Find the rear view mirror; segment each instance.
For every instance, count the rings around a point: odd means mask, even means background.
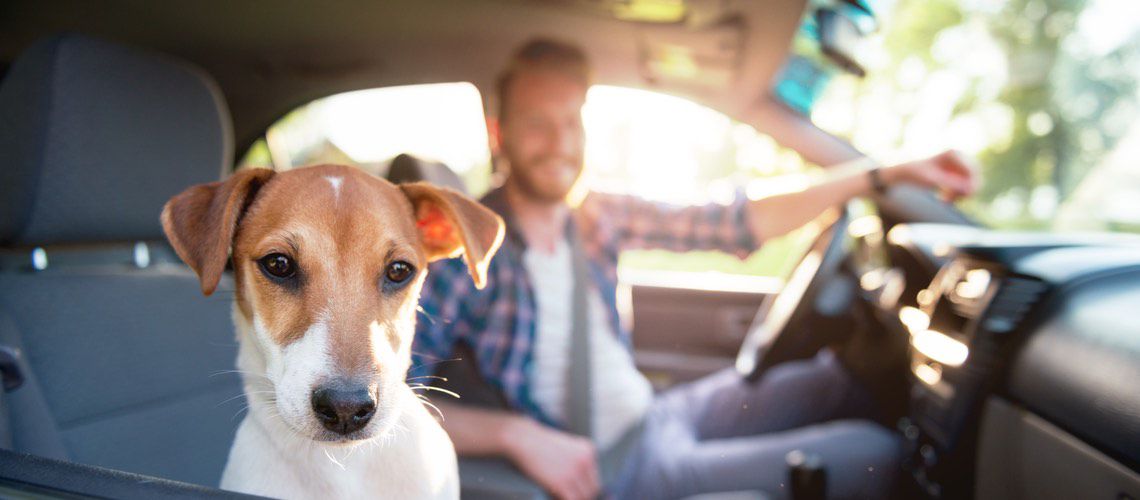
[[[878,29],[878,22],[865,0],[832,0],[821,6],[812,6],[803,20],[791,54],[776,77],[773,92],[780,101],[800,113],[808,115],[832,78],[839,73],[851,74],[861,78],[867,74],[861,59],[863,41]]]
[[[837,7],[822,7],[816,10],[815,16],[821,52],[830,60],[844,71],[855,75],[861,78],[865,76],[866,71],[857,56],[859,47],[865,36],[874,31],[877,27],[873,16],[869,10],[862,6],[860,2],[854,0]]]

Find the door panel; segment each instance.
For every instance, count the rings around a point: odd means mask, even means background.
[[[976,498],[981,499],[1041,499],[1098,498],[1113,499],[1140,498],[1140,474],[1058,427],[1031,412],[998,398],[990,398],[986,404],[980,432],[977,467]]]
[[[696,378],[733,365],[737,351],[762,301],[779,287],[778,279],[750,290],[717,290],[643,283],[625,283],[623,287],[632,310],[633,336],[636,364],[658,389]]]

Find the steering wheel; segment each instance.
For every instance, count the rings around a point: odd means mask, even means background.
[[[781,362],[811,355],[821,346],[818,341],[819,334],[804,326],[812,315],[815,304],[838,273],[847,253],[845,242],[851,212],[844,206],[831,224],[820,232],[783,287],[778,293],[765,299],[757,313],[742,344],[736,359],[736,369],[746,380],[753,381],[759,379],[766,369]]]

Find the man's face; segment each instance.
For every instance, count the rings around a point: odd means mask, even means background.
[[[587,88],[567,77],[553,72],[521,72],[508,88],[508,108],[501,124],[500,146],[510,165],[508,182],[517,187],[520,193],[537,201],[552,203],[563,201],[581,173],[583,164],[584,138],[581,112]]]

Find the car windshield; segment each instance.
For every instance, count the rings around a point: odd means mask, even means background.
[[[633,194],[652,200],[676,204],[729,203],[742,191],[751,196],[801,189],[821,174],[819,167],[746,124],[684,98],[633,88],[597,85],[591,87],[583,112],[586,134],[586,185],[592,189]],[[279,170],[319,163],[347,163],[383,175],[390,160],[400,152],[442,162],[461,176],[470,194],[481,195],[492,185],[491,160],[480,92],[470,83],[442,83],[371,89],[345,93],[317,100],[295,109],[269,128],[241,162],[241,166],[272,165]],[[708,286],[720,289],[777,289],[814,236],[814,226],[769,241],[745,260],[714,251],[676,253],[663,250],[635,250],[622,253],[619,269],[622,279],[674,286]],[[690,273],[703,273],[698,281]]]
[[[1140,155],[1140,129],[1137,80],[1140,76],[1140,15],[1133,0],[1013,0],[1005,3],[982,0],[888,0],[868,2],[878,21],[878,29],[856,47],[857,58],[867,73],[863,78],[836,69],[819,71],[809,106],[800,106],[820,128],[849,140],[857,149],[885,162],[926,155],[945,148],[955,148],[976,156],[981,164],[983,185],[977,196],[958,204],[963,211],[985,225],[1005,229],[1086,230],[1140,232],[1140,170],[1133,164]],[[806,61],[816,69],[828,67],[812,44],[813,2],[785,71]]]

